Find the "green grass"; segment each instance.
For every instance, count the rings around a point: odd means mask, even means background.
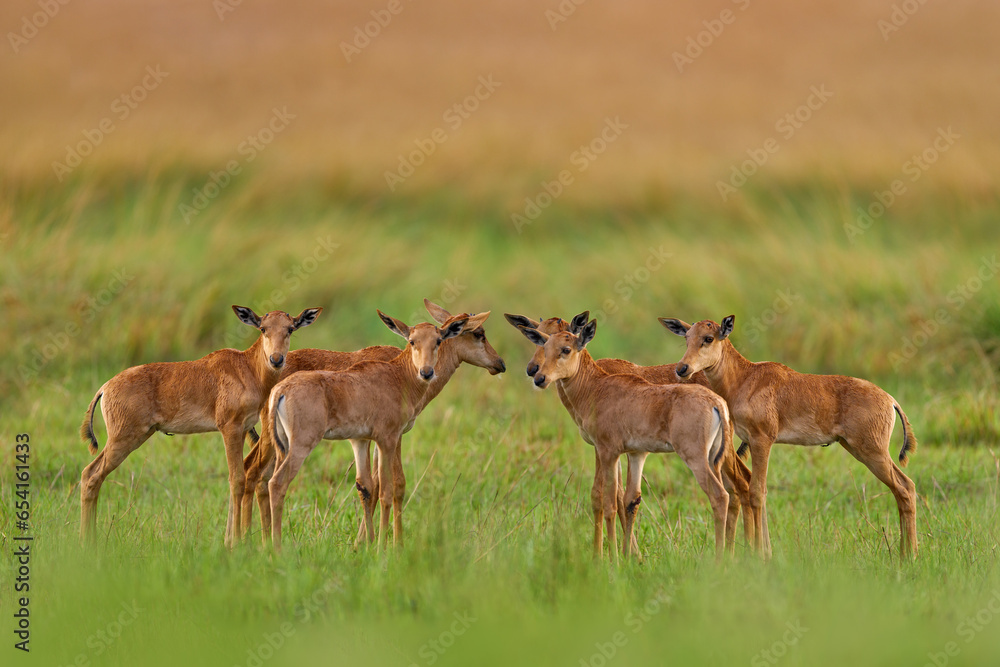
[[[923,664],[955,642],[951,665],[995,662],[1000,646],[996,614],[986,606],[1000,594],[997,543],[999,421],[996,384],[1000,344],[1000,285],[993,275],[961,306],[948,299],[1000,245],[995,198],[940,192],[893,210],[852,245],[842,228],[871,189],[790,183],[755,190],[733,208],[669,193],[648,201],[595,210],[556,205],[518,236],[508,218],[519,202],[465,199],[451,192],[432,192],[409,201],[346,195],[336,183],[303,183],[289,190],[249,178],[230,187],[188,227],[176,207],[202,176],[179,171],[133,179],[87,174],[54,193],[32,182],[2,181],[0,331],[5,342],[0,390],[0,455],[12,463],[14,433],[30,432],[33,446],[32,662],[41,665],[130,664],[292,665],[318,662],[394,664],[718,664]],[[254,332],[238,323],[228,305],[326,308],[317,324],[294,335],[293,346],[347,349],[396,341],[375,317],[375,307],[408,321],[426,318],[419,305],[425,296],[459,310],[493,310],[486,332],[510,368],[503,377],[464,367],[403,440],[408,489],[406,545],[385,555],[352,548],[358,517],[349,447],[329,442],[312,455],[288,493],[284,552],[279,557],[259,548],[259,532],[231,554],[222,547],[228,484],[220,435],[154,437],[109,478],[99,504],[100,545],[88,551],[78,545],[79,472],[91,459],[76,429],[99,384],[130,364],[199,357],[220,346],[249,346]],[[638,537],[645,559],[613,566],[591,559],[589,493],[594,460],[553,391],[534,392],[523,374],[531,346],[502,320],[502,312],[568,316],[587,309],[603,312],[592,352],[648,364],[677,361],[683,346],[654,319],[737,316],[736,345],[751,359],[776,359],[803,371],[854,374],[877,382],[901,401],[922,444],[907,470],[917,484],[920,558],[900,568],[895,504],[885,488],[841,449],[777,447],[771,460],[769,506],[775,560],[761,565],[740,540],[735,560],[713,564],[709,505],[678,457],[653,457],[648,465]],[[892,360],[938,308],[949,316],[912,359]],[[3,464],[2,548],[12,550],[12,464]],[[3,635],[10,639],[13,569],[4,558]],[[640,281],[650,250],[662,247],[670,262]],[[789,289],[797,297],[766,326],[767,311]],[[324,261],[307,259],[328,243],[340,244]],[[981,611],[982,632],[962,623]]]

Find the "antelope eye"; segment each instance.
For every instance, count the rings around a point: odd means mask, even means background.
[[[482,332],[475,332],[474,337],[478,340],[485,340],[485,334]]]
[[[442,341],[439,337],[436,342],[436,346],[440,346],[442,343]]]
[[[408,344],[411,346],[415,345],[413,344],[415,343],[411,340],[408,340]]]
[[[563,355],[568,355],[570,352],[570,348],[568,347],[564,347],[561,351]]]
[[[289,327],[288,330],[288,334],[290,335],[295,331],[294,327]]]
[[[712,336],[706,336],[704,339],[704,343],[707,344],[708,344],[712,343],[714,339],[713,338]]]

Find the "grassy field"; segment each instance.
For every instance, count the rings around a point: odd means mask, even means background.
[[[871,0],[582,3],[507,0],[422,2],[127,0],[80,3],[13,0],[0,4],[0,54],[0,441],[0,549],[15,550],[15,436],[31,437],[31,654],[14,650],[17,562],[8,555],[0,568],[0,664],[85,665],[516,664],[605,667],[612,664],[891,665],[995,665],[1000,655],[998,536],[1000,418],[999,135],[996,130],[999,5],[978,0],[921,3]],[[220,435],[155,436],[105,482],[98,511],[99,544],[87,551],[78,544],[80,470],[92,459],[76,433],[86,407],[100,384],[131,364],[196,358],[221,347],[248,347],[255,332],[235,320],[230,304],[291,311],[324,306],[318,322],[293,336],[293,346],[347,350],[399,341],[377,320],[376,308],[409,322],[426,319],[425,296],[455,311],[493,310],[486,331],[510,369],[502,377],[462,368],[404,440],[406,544],[388,554],[352,549],[358,515],[349,447],[337,442],[317,449],[291,487],[285,510],[285,551],[278,557],[261,548],[259,528],[233,553],[222,548],[228,482]],[[676,456],[648,462],[638,534],[644,560],[613,566],[590,558],[592,456],[554,392],[534,392],[523,372],[532,348],[501,314],[569,317],[587,308],[600,322],[592,354],[650,364],[678,361],[684,348],[655,318],[737,318],[733,342],[751,360],[777,359],[801,371],[864,376],[900,401],[921,443],[907,471],[917,484],[920,557],[900,567],[896,506],[884,487],[840,448],[777,447],[771,458],[768,505],[775,559],[764,565],[739,542],[735,559],[713,564],[708,503]]]
[[[254,178],[232,187],[196,225],[184,225],[176,206],[192,180],[176,174],[140,180],[91,179],[52,193],[30,182],[7,181],[4,194],[12,213],[2,263],[4,352],[2,454],[12,462],[14,434],[27,431],[33,444],[32,660],[38,664],[293,664],[318,660],[388,664],[608,664],[613,660],[727,662],[746,664],[926,663],[937,653],[956,664],[983,664],[1000,652],[992,621],[1000,589],[997,567],[997,457],[998,282],[995,277],[969,285],[1000,240],[995,199],[939,194],[850,242],[843,230],[845,213],[865,195],[815,186],[753,191],[740,212],[677,195],[664,202],[614,212],[557,205],[518,235],[502,202],[463,198],[447,191],[412,201],[352,201],[315,182],[284,196]],[[470,367],[460,371],[403,442],[408,491],[405,548],[385,555],[351,548],[358,515],[349,447],[337,442],[316,451],[292,486],[286,511],[286,550],[277,558],[259,547],[259,532],[232,554],[222,547],[227,484],[220,435],[154,437],[110,477],[101,495],[99,547],[87,552],[77,544],[80,469],[91,459],[76,429],[95,388],[125,366],[155,360],[194,358],[221,346],[248,346],[255,333],[237,322],[228,305],[326,308],[316,325],[294,335],[293,346],[344,349],[396,341],[375,316],[376,307],[409,321],[421,320],[424,295],[455,310],[493,310],[486,332],[510,368],[499,378]],[[589,492],[594,459],[552,391],[536,393],[522,373],[532,348],[502,320],[502,312],[568,316],[589,307],[601,320],[592,353],[652,364],[678,360],[682,343],[659,327],[655,316],[738,318],[734,342],[752,359],[776,358],[804,371],[839,372],[870,377],[898,397],[922,442],[908,469],[919,489],[920,560],[898,567],[896,506],[882,485],[838,447],[807,450],[781,446],[772,457],[769,504],[776,558],[759,564],[740,540],[735,560],[713,565],[707,501],[677,457],[655,457],[648,466],[639,536],[645,560],[614,567],[590,559]],[[3,466],[4,550],[12,549],[12,466]],[[927,340],[915,336],[941,308],[949,317]],[[11,573],[1,583],[5,609],[13,594]],[[948,299],[963,284],[970,292],[964,304]],[[668,256],[656,271],[648,259]]]

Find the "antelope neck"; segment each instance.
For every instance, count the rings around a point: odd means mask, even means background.
[[[283,369],[275,369],[266,358],[263,349],[263,336],[261,334],[251,346],[242,352],[243,357],[247,362],[254,376],[264,391],[265,395],[269,393],[271,388],[277,383]]]
[[[728,402],[742,382],[746,372],[753,363],[741,355],[728,339],[723,341],[724,348],[719,362],[711,367],[702,370],[712,386],[712,389]]]
[[[582,350],[580,361],[577,371],[573,376],[557,380],[556,384],[559,395],[564,405],[574,418],[585,413],[593,406],[595,390],[594,380],[608,375],[595,362],[587,350]]]
[[[422,409],[441,392],[462,362],[458,357],[453,344],[454,338],[443,341],[439,351],[438,359],[435,369],[435,376],[431,381],[419,405],[418,411]]]

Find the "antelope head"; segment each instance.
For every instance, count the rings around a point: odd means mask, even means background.
[[[724,342],[733,331],[735,316],[731,315],[723,319],[720,325],[711,320],[704,320],[691,325],[677,319],[669,318],[659,318],[660,323],[671,332],[686,339],[686,350],[675,371],[679,378],[685,378],[699,371],[712,368],[722,359]]]
[[[451,345],[460,361],[479,367],[487,369],[492,376],[505,372],[506,366],[504,361],[488,341],[484,330],[483,324],[490,315],[490,311],[477,314],[467,314],[451,315],[448,311],[424,298],[424,305],[433,318],[443,329],[455,321],[462,319],[467,320],[459,336],[454,339]]]
[[[311,308],[304,310],[297,318],[292,318],[288,313],[281,311],[272,311],[267,313],[262,317],[258,316],[251,308],[233,305],[233,309],[240,321],[259,330],[261,334],[262,345],[264,356],[273,371],[279,371],[283,368],[290,345],[291,334],[298,329],[312,324],[323,310],[322,308]]]
[[[567,331],[578,335],[589,320],[589,311],[585,311],[574,317],[570,323],[557,317],[536,321],[521,315],[505,314],[505,318],[511,325],[520,330],[527,329],[534,329],[544,334],[549,335]],[[527,365],[526,372],[529,377],[534,377],[543,362],[543,352],[540,346],[535,352]]]
[[[434,377],[440,346],[443,341],[453,338],[461,333],[468,320],[460,318],[453,321],[446,326],[439,327],[428,323],[420,323],[410,327],[401,321],[377,311],[380,317],[389,329],[407,340],[407,349],[410,353],[410,359],[419,378],[429,383]]]
[[[582,352],[596,334],[597,321],[593,320],[585,325],[578,335],[568,331],[547,335],[535,329],[519,327],[522,333],[532,342],[539,346],[542,356],[541,363],[534,376],[534,385],[540,389],[546,388],[551,382],[573,377],[579,369]]]

